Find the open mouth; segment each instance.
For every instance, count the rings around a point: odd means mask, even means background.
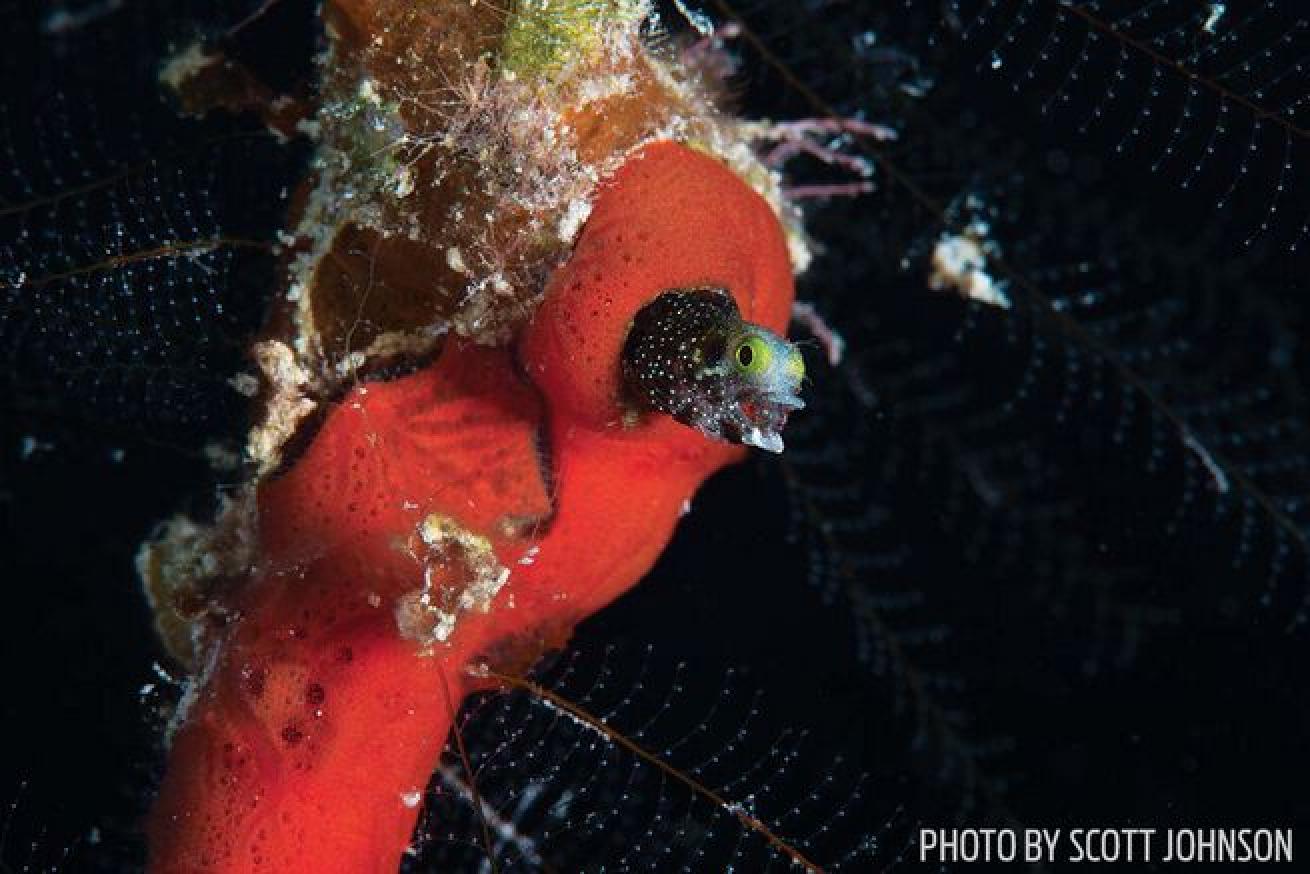
[[[731,419],[722,423],[723,432],[729,439],[773,453],[781,453],[784,448],[781,432],[790,413],[805,407],[803,400],[792,391],[781,391],[741,400],[733,409]]]

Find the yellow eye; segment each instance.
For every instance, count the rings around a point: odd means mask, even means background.
[[[741,373],[751,375],[757,375],[765,373],[771,365],[772,351],[769,345],[763,338],[756,336],[747,336],[738,341],[734,348],[733,357],[734,362]]]

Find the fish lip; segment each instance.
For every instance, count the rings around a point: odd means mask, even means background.
[[[788,392],[789,393],[771,393],[764,396],[763,399],[766,403],[776,407],[790,411],[800,410],[806,407],[805,401],[796,394]]]
[[[753,426],[750,430],[743,431],[741,439],[742,444],[752,446],[776,454],[781,454],[785,447],[781,435],[776,430],[764,431]]]

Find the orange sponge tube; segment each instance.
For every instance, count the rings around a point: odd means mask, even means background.
[[[226,606],[230,619],[193,691],[169,751],[166,775],[148,824],[151,872],[395,872],[416,824],[419,797],[439,759],[461,699],[482,686],[470,665],[522,663],[546,647],[562,645],[573,625],[617,597],[647,572],[667,542],[684,507],[707,476],[741,456],[741,448],[714,442],[662,415],[626,417],[618,380],[621,346],[633,314],[664,289],[709,283],[732,291],[745,318],[779,331],[785,328],[793,293],[785,240],[769,205],[721,163],[679,145],[657,142],[634,155],[600,190],[571,260],[552,277],[538,312],[514,348],[486,349],[451,340],[431,366],[398,380],[358,387],[331,410],[307,450],[287,473],[258,487],[258,561]]]

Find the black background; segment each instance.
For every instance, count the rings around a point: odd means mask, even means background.
[[[589,706],[627,731],[660,714],[640,740],[653,749],[687,739],[670,760],[720,787],[741,770],[775,783],[752,807],[827,866],[878,871],[898,863],[919,825],[1295,826],[1306,837],[1307,699],[1304,688],[1306,574],[1304,349],[1307,151],[1302,106],[1253,122],[1238,96],[1267,81],[1260,106],[1293,105],[1309,82],[1289,61],[1309,51],[1294,5],[1229,10],[1232,45],[1209,46],[1197,11],[1101,7],[1130,34],[1181,34],[1150,44],[1205,76],[1194,82],[1152,57],[1051,4],[807,3],[742,8],[751,32],[832,109],[898,127],[898,144],[849,146],[874,158],[876,193],[809,206],[809,229],[822,252],[799,286],[848,340],[847,363],[833,371],[810,345],[810,408],[789,427],[783,459],[758,457],[707,485],[651,579],[580,629],[571,651],[543,669],[545,678]],[[172,693],[151,667],[161,659],[131,565],[136,546],[167,513],[210,503],[215,483],[198,447],[241,432],[241,399],[226,387],[271,284],[271,263],[247,256],[206,274],[129,275],[130,298],[79,279],[8,294],[0,310],[8,389],[0,427],[2,725],[0,866],[132,871],[142,856],[136,829],[156,776],[161,707]],[[133,168],[122,180],[65,208],[4,214],[3,273],[56,273],[69,247],[97,251],[115,221],[163,234],[186,223],[168,204],[203,204],[201,225],[267,236],[279,221],[278,188],[295,180],[304,152],[229,135],[259,129],[251,120],[179,121],[157,95],[152,74],[167,48],[222,33],[250,12],[129,2],[71,32],[44,33],[49,7],[14,6],[3,103],[8,205]],[[512,804],[534,781],[579,800],[518,817],[556,869],[723,870],[786,867],[711,805],[688,803],[654,774],[520,697],[471,708],[467,730],[489,798]],[[925,290],[926,258],[938,234],[984,216],[1004,253],[1007,312]],[[315,36],[308,4],[286,3],[227,39],[228,49],[286,88],[304,83]],[[747,114],[797,119],[827,112],[745,39],[733,97]],[[482,850],[466,806],[436,791],[413,870],[476,870]],[[845,181],[816,161],[790,167],[799,182]],[[501,868],[534,866],[501,847]]]

